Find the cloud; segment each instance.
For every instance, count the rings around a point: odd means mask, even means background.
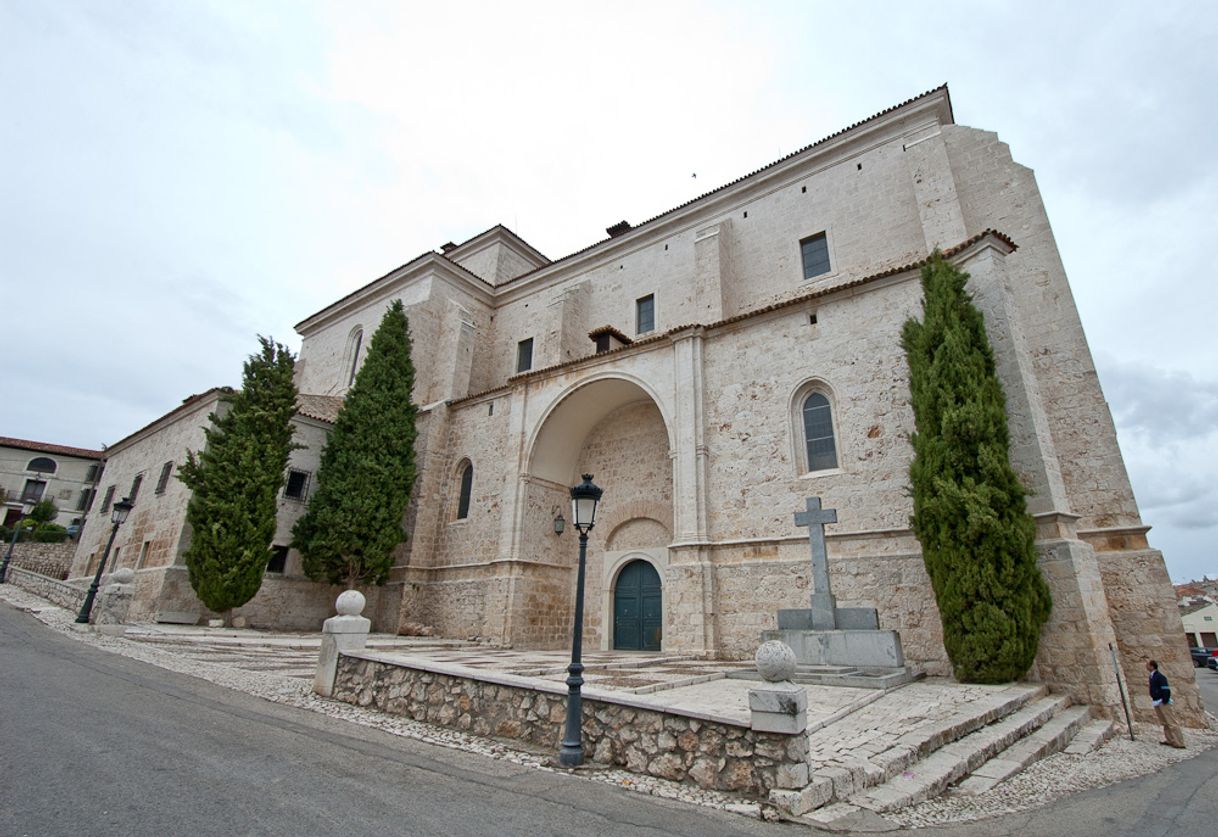
[[[1154,368],[1138,362],[1120,360],[1108,353],[1096,356],[1105,393],[1111,407],[1127,468],[1145,520],[1153,525],[1203,531],[1218,526],[1218,482],[1214,476],[1218,463],[1218,381],[1206,380],[1179,369]]]

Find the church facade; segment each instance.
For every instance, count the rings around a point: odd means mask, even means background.
[[[946,87],[894,107],[646,222],[610,226],[608,239],[553,262],[503,226],[419,257],[299,322],[298,387],[310,396],[340,399],[351,385],[372,333],[392,300],[405,303],[414,343],[419,473],[390,585],[377,594],[376,627],[478,637],[519,647],[560,648],[570,641],[578,549],[574,531],[556,534],[555,517],[569,515],[568,488],[589,473],[605,492],[589,545],[585,638],[587,649],[638,649],[748,657],[782,608],[806,607],[811,592],[806,533],[792,522],[810,495],[837,511],[837,523],[827,527],[828,567],[839,605],[877,608],[882,628],[899,630],[906,657],[933,673],[949,673],[934,596],[909,524],[912,411],[900,330],[906,318],[921,315],[920,267],[936,248],[965,270],[990,332],[1009,408],[1013,463],[1029,491],[1041,567],[1055,599],[1033,676],[1101,708],[1121,703],[1110,648],[1117,650],[1126,679],[1139,683],[1145,655],[1162,661],[1186,717],[1202,717],[1171,587],[1160,553],[1150,548],[1035,178],[993,133],[955,124]],[[283,572],[299,574],[299,557],[290,552]]]

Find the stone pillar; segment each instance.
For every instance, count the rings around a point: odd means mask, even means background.
[[[1038,543],[1038,566],[1051,592],[1054,605],[1049,618],[1042,628],[1035,668],[1040,680],[1060,691],[1068,693],[1076,702],[1092,705],[1104,711],[1122,726],[1124,722],[1116,674],[1112,667],[1109,644],[1117,642],[1094,549],[1080,540],[1057,540]]]
[[[946,147],[940,126],[936,125],[927,133],[904,144],[905,158],[912,182],[927,249],[946,248],[965,240],[968,236]]]
[[[135,572],[130,568],[123,567],[109,574],[106,584],[102,589],[93,613],[93,630],[104,634],[119,636],[126,632],[125,624],[133,597]]]
[[[1052,512],[1071,513],[1055,446],[1027,341],[1018,315],[1005,262],[1010,247],[995,237],[988,237],[960,261],[959,266],[971,274],[967,289],[974,295],[974,303],[983,314],[988,338],[993,349],[996,371],[1004,389],[1011,442],[1011,462],[1024,485],[1032,493],[1028,498],[1028,511],[1033,514]]]
[[[673,485],[673,506],[674,540],[678,543],[690,542],[701,543],[707,541],[706,480],[707,451],[704,429],[704,404],[703,329],[695,327],[673,335],[674,385],[674,407],[673,428],[675,439]]]
[[[791,735],[802,734],[807,728],[807,689],[790,681],[796,673],[797,658],[792,648],[781,642],[772,640],[763,643],[754,656],[758,671],[765,682],[762,686],[749,690],[750,726],[754,731],[781,733]]]
[[[694,242],[695,257],[694,294],[692,301],[698,314],[697,321],[706,323],[715,322],[736,312],[729,297],[732,282],[731,269],[727,239],[730,232],[730,220],[724,220],[696,231]]]
[[[334,688],[339,654],[362,650],[365,646],[371,625],[370,620],[361,616],[366,603],[364,595],[356,590],[348,590],[340,594],[336,602],[337,616],[327,619],[323,624],[323,634],[313,691],[324,697],[331,696]]]

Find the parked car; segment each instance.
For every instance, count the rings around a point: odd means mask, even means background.
[[[1215,659],[1214,654],[1218,649],[1192,647],[1190,650],[1194,666],[1198,668],[1209,666],[1209,660]]]
[[[1218,657],[1214,656],[1210,656],[1206,662],[1206,666],[1210,669],[1214,671],[1218,672]]]

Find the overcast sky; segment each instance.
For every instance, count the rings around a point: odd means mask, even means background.
[[[1218,212],[1217,2],[1098,3],[491,3],[0,0],[0,272],[5,359],[0,398],[0,434],[91,447],[118,440],[198,391],[239,381],[241,364],[262,332],[298,348],[293,323],[424,251],[504,222],[553,259],[603,238],[605,227],[624,218],[636,223],[894,104],[948,81],[958,123],[996,131],[1037,177],[1111,407],[1144,519],[1175,580],[1218,574],[1218,344],[1213,321],[1218,305],[1211,241]]]

